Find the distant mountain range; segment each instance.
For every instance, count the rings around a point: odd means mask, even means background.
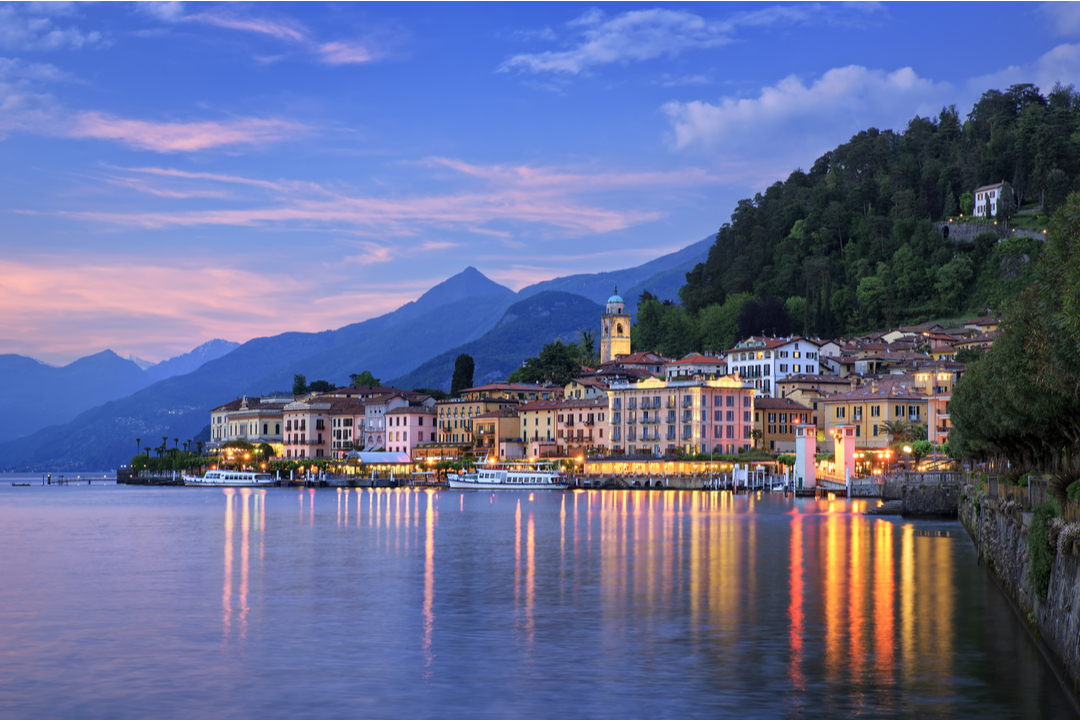
[[[0,441],[11,440],[27,436],[43,428],[67,422],[84,411],[116,398],[129,395],[162,379],[189,372],[204,363],[226,354],[240,345],[222,340],[212,340],[190,352],[144,369],[135,361],[123,358],[108,350],[75,361],[63,367],[47,365],[30,358],[12,354],[0,355],[0,370],[6,382],[0,386],[0,406],[18,410],[0,415]]]
[[[475,382],[501,379],[553,339],[575,340],[581,328],[597,329],[603,304],[617,285],[631,309],[645,288],[662,299],[675,299],[687,271],[707,256],[710,238],[638,267],[615,272],[571,276],[536,284],[515,293],[470,267],[432,288],[418,299],[380,317],[318,333],[293,332],[251,340],[233,349],[210,343],[190,353],[142,370],[133,362],[107,352],[106,359],[130,366],[129,385],[117,386],[67,410],[68,417],[16,441],[0,442],[0,469],[67,470],[114,468],[129,461],[136,451],[136,437],[156,445],[159,438],[195,439],[208,424],[208,410],[244,394],[256,395],[291,389],[294,373],[345,385],[351,374],[369,370],[385,382],[392,380],[398,387],[448,387],[454,358],[463,351],[473,356],[476,364]],[[42,401],[40,393],[22,395],[12,407],[29,408]],[[161,373],[156,383],[149,375]]]

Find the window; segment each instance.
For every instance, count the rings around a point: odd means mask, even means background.
[[[751,413],[750,411],[744,411],[744,417],[743,419],[744,423],[750,423],[751,421],[750,417]],[[749,432],[749,428],[747,428],[747,432]]]
[[[874,405],[876,406],[871,406],[870,416],[875,418],[880,416],[880,406]]]
[[[734,407],[735,405],[735,396],[733,395],[728,395],[726,399],[726,403],[727,407]]]

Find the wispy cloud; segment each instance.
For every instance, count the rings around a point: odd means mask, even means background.
[[[723,19],[710,19],[688,11],[660,8],[630,11],[610,18],[595,7],[567,24],[573,36],[567,49],[518,54],[504,62],[498,69],[503,72],[514,70],[531,73],[553,73],[577,76],[599,66],[645,61],[663,57],[674,57],[689,51],[720,47],[735,41],[738,29],[822,22],[837,22],[839,18],[853,15],[862,16],[880,11],[880,4],[852,10],[813,3],[791,5],[775,5],[747,12],[735,13]]]
[[[64,362],[107,348],[157,361],[186,351],[217,336],[239,342],[292,330],[315,332],[378,316],[414,299],[438,280],[417,277],[406,282],[365,282],[363,290],[357,290],[354,283],[335,283],[324,274],[305,281],[293,273],[256,272],[242,267],[247,260],[231,261],[216,254],[213,258],[192,258],[188,252],[185,256],[141,262],[101,255],[56,255],[0,260],[0,352],[17,352],[56,362]],[[297,297],[308,298],[307,303],[296,303]]]
[[[117,178],[138,177],[137,190],[188,197],[194,192],[246,186],[250,191],[226,207],[128,212],[89,210],[62,211],[66,217],[118,226],[147,229],[206,226],[327,229],[361,235],[407,237],[421,235],[429,228],[446,228],[506,237],[508,226],[547,228],[568,236],[608,232],[659,219],[663,213],[639,205],[630,209],[605,206],[604,193],[637,189],[648,194],[664,188],[684,188],[718,183],[721,179],[695,167],[669,172],[588,171],[571,168],[472,164],[448,158],[428,158],[421,165],[451,173],[442,179],[450,190],[435,194],[372,196],[311,182],[272,181],[221,174],[195,173],[168,168],[110,168],[107,182],[116,184]],[[383,243],[362,245],[353,262],[384,262],[393,251]],[[156,177],[162,185],[144,182]]]
[[[1062,36],[1073,36],[1080,35],[1080,4],[1069,2],[1045,2],[1041,4],[1042,11],[1047,17],[1051,31]]]
[[[195,13],[185,13],[183,3],[169,3],[167,8],[151,8],[148,13],[157,19],[172,23],[197,23],[269,37],[301,49],[316,60],[329,65],[343,65],[368,63],[382,56],[372,38],[321,40],[308,28],[294,19],[280,16],[275,18],[258,17],[226,7],[219,7]],[[276,62],[287,56],[279,55],[257,57],[262,63]]]
[[[65,134],[70,137],[116,140],[132,147],[162,153],[191,152],[226,146],[246,145],[263,146],[289,139],[307,129],[298,123],[275,119],[243,118],[227,122],[153,122],[121,118],[99,112],[84,112],[76,115]]]
[[[99,31],[84,32],[73,25],[62,26],[53,20],[55,16],[73,14],[72,5],[65,3],[12,3],[0,7],[0,48],[32,51],[74,49],[103,44],[105,39]]]

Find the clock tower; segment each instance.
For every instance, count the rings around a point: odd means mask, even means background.
[[[600,362],[607,363],[615,360],[617,356],[631,354],[631,343],[630,336],[631,316],[625,312],[625,304],[622,298],[618,295],[616,286],[614,294],[608,299],[605,312],[602,316]]]

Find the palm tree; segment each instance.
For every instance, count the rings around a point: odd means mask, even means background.
[[[757,449],[758,445],[764,435],[760,429],[753,429],[751,432],[751,436],[754,442],[755,449]]]
[[[178,450],[178,446],[179,438],[174,437],[174,450]]]
[[[137,446],[137,455],[141,454],[141,438],[136,438]]]
[[[913,429],[911,423],[903,418],[893,420],[888,420],[883,423],[883,427],[884,431],[889,438],[889,443],[901,442],[911,438]]]

